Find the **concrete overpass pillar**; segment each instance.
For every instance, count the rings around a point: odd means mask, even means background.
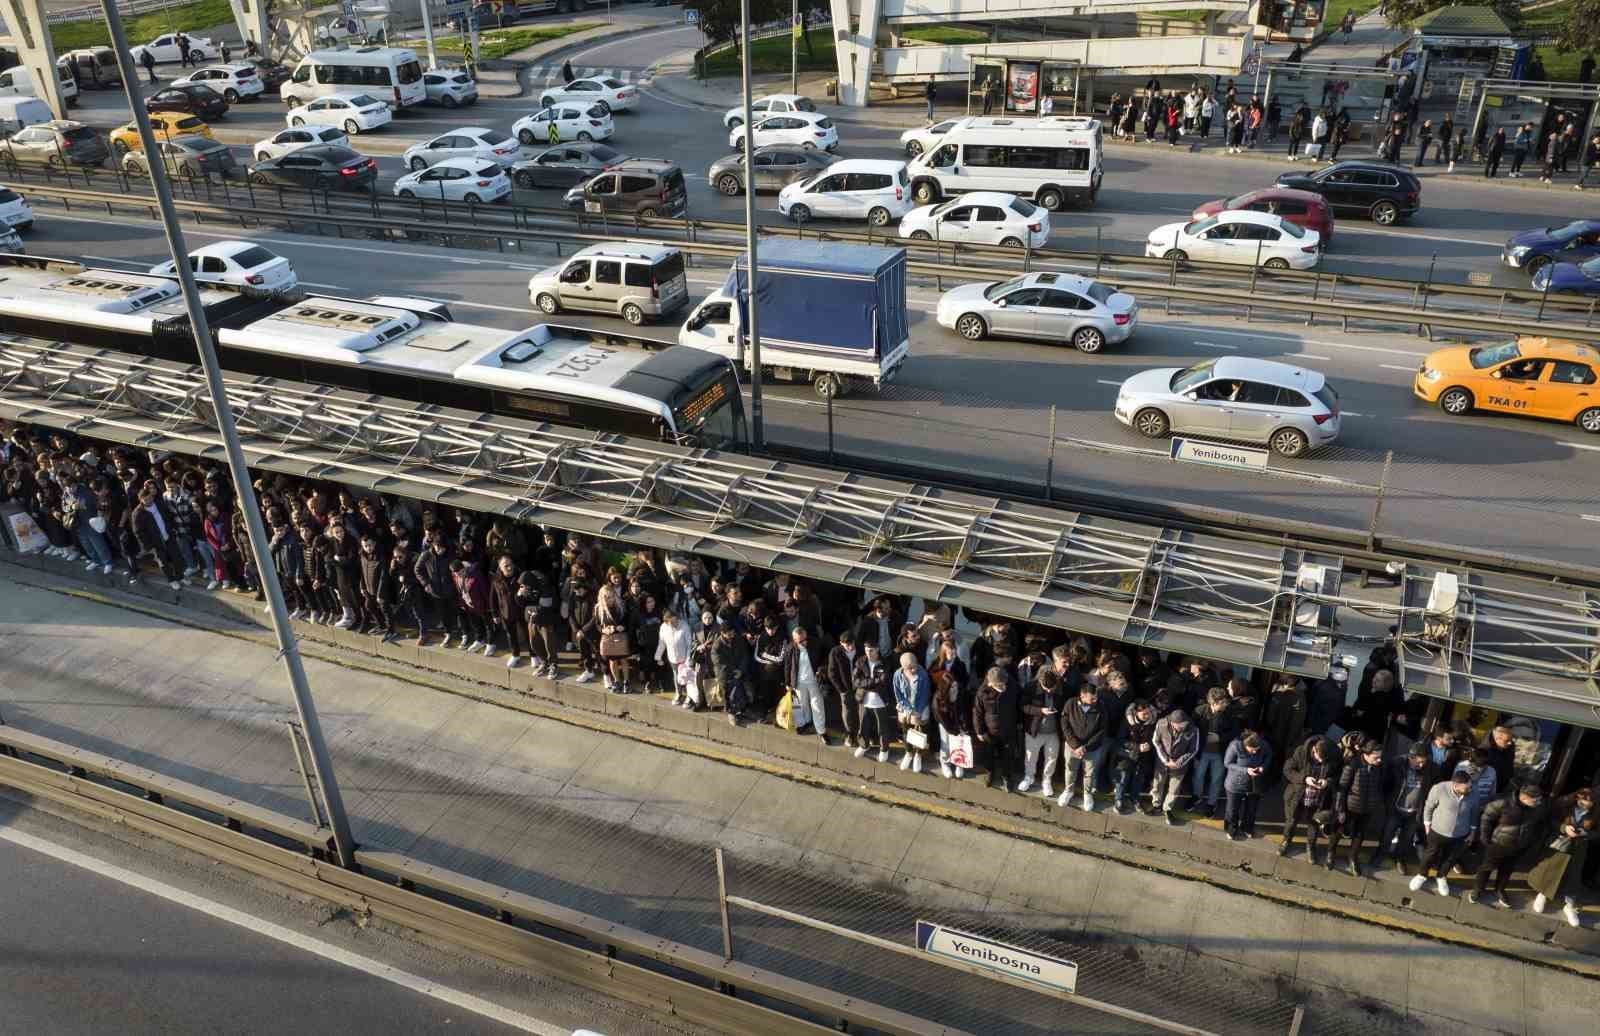
[[[850,0],[831,0],[831,10],[836,38],[836,53],[839,81],[839,103],[862,108],[868,105],[870,77],[881,13],[881,0],[859,0],[860,12],[859,21],[852,27]]]
[[[236,25],[244,42],[255,42],[263,56],[268,53],[269,33],[267,25],[267,7],[269,0],[229,0]]]
[[[9,28],[23,65],[29,69],[39,91],[40,98],[48,104],[56,118],[68,118],[66,103],[61,91],[55,53],[46,20],[43,0],[0,0],[0,12]]]

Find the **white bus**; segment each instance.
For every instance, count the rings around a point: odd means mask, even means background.
[[[921,204],[935,203],[946,196],[971,191],[1003,191],[1028,197],[1049,211],[1058,211],[1068,204],[1087,205],[1094,201],[1102,182],[1102,132],[1099,120],[1085,117],[1048,116],[1043,118],[997,117],[971,117],[959,121],[930,148],[908,164],[914,198]]]
[[[395,111],[421,104],[427,99],[422,66],[411,49],[370,46],[346,50],[315,50],[303,57],[289,79],[280,86],[280,98],[292,109],[324,95],[366,93],[385,99]]]

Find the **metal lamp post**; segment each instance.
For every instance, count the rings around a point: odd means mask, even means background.
[[[747,331],[751,380],[751,428],[752,448],[761,449],[764,444],[760,351],[757,315],[757,230],[755,211],[755,180],[753,172],[753,120],[752,113],[750,0],[741,0],[742,66],[742,85],[744,105],[744,140],[745,208],[747,248],[749,269],[746,295]]]

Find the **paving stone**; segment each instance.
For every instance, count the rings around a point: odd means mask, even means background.
[[[1190,851],[1190,844],[1194,834],[1193,828],[1187,825],[1169,827],[1163,819],[1147,817],[1137,812],[1126,815],[1118,813],[1113,809],[1108,809],[1104,812],[1107,832],[1135,845],[1170,852],[1185,853]]]
[[[802,848],[810,845],[818,829],[826,822],[840,800],[840,796],[833,792],[797,784],[782,777],[762,774],[748,789],[726,822],[729,828],[762,835]]]
[[[1149,871],[1120,866],[1115,872],[1107,872],[1102,878],[1090,911],[1085,920],[1086,927],[1134,936],[1149,941],[1184,948],[1188,944],[1201,885]]]
[[[811,735],[801,735],[776,727],[762,727],[761,746],[765,753],[813,767],[818,763],[819,742],[816,737]]]
[[[1590,956],[1600,956],[1600,931],[1587,927],[1575,929],[1562,922],[1556,925],[1554,939],[1556,944]]]
[[[1232,870],[1244,869],[1259,877],[1272,876],[1281,862],[1276,853],[1276,840],[1251,840],[1236,842],[1223,837],[1220,832],[1202,828],[1195,830],[1188,849],[1190,855],[1209,863]]]
[[[862,780],[871,780],[875,778],[876,757],[870,753],[859,758],[855,758],[853,749],[837,748],[825,752],[819,751],[819,765],[849,777]]]
[[[1570,1036],[1587,1031],[1592,1032],[1596,1027],[1594,979],[1536,965],[1527,965],[1523,968],[1526,1033],[1530,1036]]]
[[[1053,807],[1053,814],[1050,819],[1063,826],[1079,831],[1103,837],[1107,830],[1107,818],[1103,811],[1087,812],[1074,805],[1065,807]]]
[[[652,715],[652,722],[666,729],[682,734],[702,738],[707,737],[710,721],[707,713],[699,713],[671,705],[657,703]]]
[[[1410,970],[1407,1003],[1408,1016],[1420,1012],[1487,1028],[1493,1031],[1522,1031],[1524,985],[1521,962],[1493,956],[1462,947],[1435,943],[1429,952],[1405,955]]]
[[[1213,886],[1202,886],[1197,897],[1188,945],[1194,952],[1215,957],[1262,971],[1287,975],[1294,975],[1301,940],[1300,924],[1285,923],[1285,909],[1281,904],[1261,898],[1226,891]]]
[[[855,860],[880,869],[892,876],[929,818],[922,814],[900,809],[885,809],[865,800],[846,798],[841,800],[830,815],[828,823],[821,825],[805,849]]]
[[[1004,861],[1016,840],[1009,836],[938,817],[929,817],[897,870],[897,874],[914,876],[970,892],[986,902],[1001,872],[997,866],[975,865],[975,861]]]
[[[1297,981],[1314,983],[1361,996],[1371,996],[1392,1004],[1403,1012],[1410,972],[1405,957],[1429,945],[1424,940],[1377,926],[1317,911],[1305,911],[1302,916],[1295,974]]]

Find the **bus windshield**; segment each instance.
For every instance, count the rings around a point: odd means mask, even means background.
[[[742,397],[731,371],[726,371],[691,397],[689,401],[677,408],[674,417],[680,443],[711,449],[743,448],[748,441]]]

